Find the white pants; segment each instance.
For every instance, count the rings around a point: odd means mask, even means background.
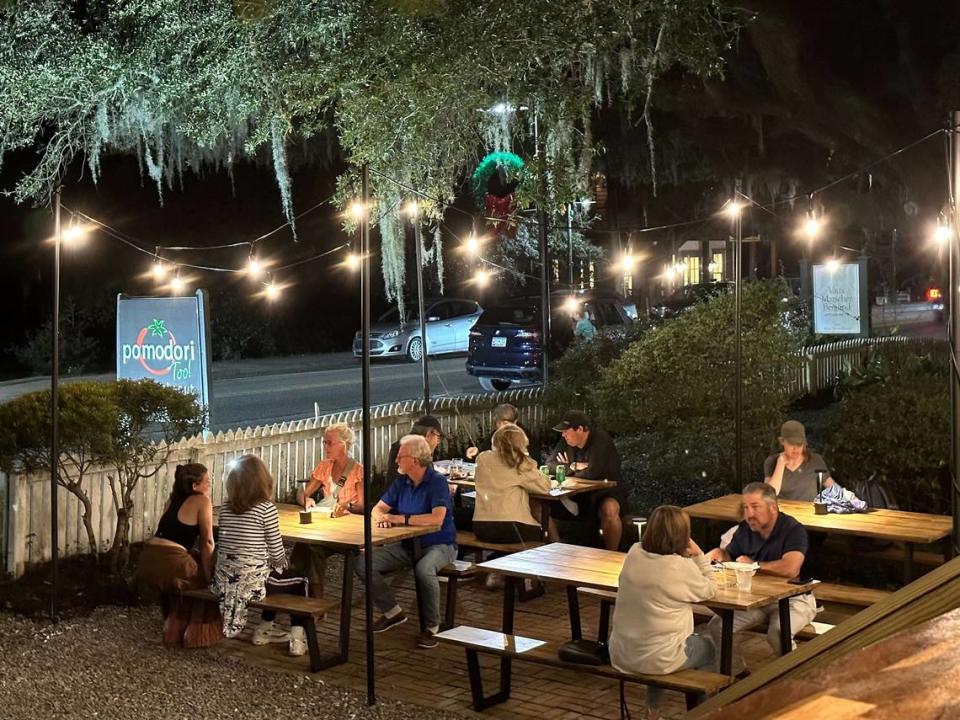
[[[762,608],[735,612],[733,618],[734,647],[733,654],[733,674],[739,673],[744,667],[743,659],[738,650],[737,634],[742,631],[761,624],[766,620],[769,624],[766,636],[768,643],[775,653],[781,654],[779,610],[779,602]],[[791,638],[815,618],[817,611],[816,601],[812,592],[789,599]],[[721,649],[722,618],[718,615],[709,621],[708,630],[717,648]],[[719,672],[719,653],[715,664]],[[791,650],[796,648],[796,643],[791,641]]]

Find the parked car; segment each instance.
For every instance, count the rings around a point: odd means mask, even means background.
[[[481,315],[482,309],[474,300],[454,298],[433,298],[425,300],[427,344],[429,355],[462,352],[468,351],[470,329]],[[370,326],[370,358],[406,357],[410,361],[418,362],[422,359],[423,348],[417,303],[406,304],[402,319],[397,308],[392,308]],[[353,343],[353,355],[358,358],[362,356],[362,340],[360,330],[355,335]]]
[[[470,332],[470,342],[466,365],[467,373],[478,378],[481,387],[487,391],[500,391],[508,389],[513,385],[540,381],[543,373],[543,345],[541,327],[542,323],[540,296],[509,299],[487,307]],[[558,357],[573,341],[573,324],[571,298],[585,310],[599,332],[620,332],[631,322],[618,295],[604,291],[583,291],[571,296],[569,292],[554,292],[551,296],[551,333],[549,349],[551,358]]]
[[[711,298],[724,293],[733,292],[734,282],[713,282],[686,285],[678,288],[663,301],[650,308],[650,319],[660,320],[673,318],[681,314],[696,304],[705,302]]]

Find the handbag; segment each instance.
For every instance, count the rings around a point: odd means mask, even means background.
[[[610,664],[609,651],[607,644],[591,640],[580,639],[568,641],[562,644],[558,650],[558,658],[565,662],[597,666]]]

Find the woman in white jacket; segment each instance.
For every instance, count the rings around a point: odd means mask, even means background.
[[[712,641],[695,633],[691,604],[714,597],[716,589],[708,559],[690,536],[690,520],[685,511],[675,506],[662,506],[655,509],[649,519],[641,543],[634,545],[628,553],[621,572],[609,646],[612,666],[621,671],[648,674],[668,674],[679,670],[707,666],[713,662],[715,651]],[[657,720],[662,692],[661,688],[647,687],[648,720]]]

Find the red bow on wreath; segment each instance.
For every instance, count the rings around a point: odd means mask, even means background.
[[[515,237],[517,229],[516,224],[509,221],[515,210],[514,198],[513,193],[500,197],[487,193],[484,197],[484,204],[488,224],[492,226],[496,232],[511,238]],[[493,221],[492,218],[501,218]]]

